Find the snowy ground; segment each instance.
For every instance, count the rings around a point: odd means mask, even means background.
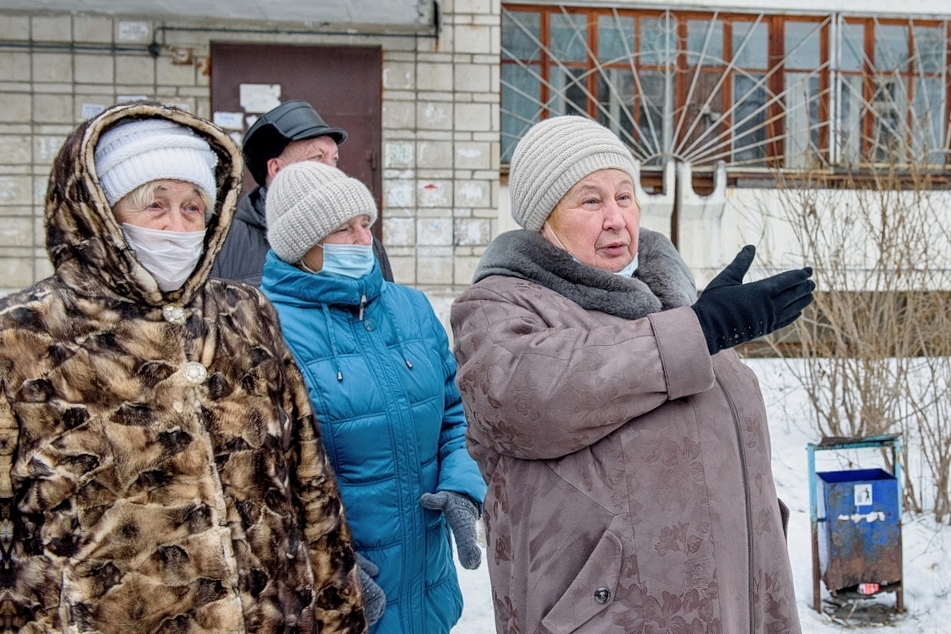
[[[891,634],[945,634],[951,632],[951,527],[939,526],[930,518],[905,516],[902,528],[905,614],[891,615],[895,594],[882,594],[876,599],[862,602],[850,619],[847,609],[834,618],[811,609],[813,596],[811,534],[807,480],[806,445],[819,440],[809,429],[810,420],[803,394],[796,386],[782,362],[770,360],[749,360],[749,365],[757,372],[766,399],[772,433],[774,474],[779,495],[790,507],[789,551],[794,573],[801,622],[804,634],[823,634],[870,629],[887,631]],[[487,571],[484,560],[479,570],[467,571],[457,565],[465,599],[464,615],[451,634],[493,634],[494,626]],[[834,465],[823,466],[822,455],[833,452],[817,452],[817,470],[836,469]],[[876,467],[880,465],[860,463],[861,467]],[[859,619],[861,613],[873,615]]]

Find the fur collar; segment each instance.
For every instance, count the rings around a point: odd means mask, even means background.
[[[525,230],[510,231],[499,235],[486,250],[474,274],[473,284],[492,275],[515,277],[536,283],[560,294],[587,310],[596,310],[627,319],[637,319],[653,313],[694,303],[697,296],[696,287],[691,273],[671,242],[661,234],[645,229],[640,229],[638,250],[639,266],[633,278],[626,278],[577,262],[567,252],[552,245],[539,233]]]

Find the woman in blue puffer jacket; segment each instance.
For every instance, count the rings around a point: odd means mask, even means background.
[[[281,169],[267,192],[266,213],[271,250],[267,255],[261,288],[277,309],[284,337],[304,375],[328,455],[333,463],[361,569],[361,579],[371,634],[447,634],[461,615],[462,598],[452,558],[450,528],[455,538],[460,563],[467,568],[477,568],[481,559],[475,527],[487,486],[465,447],[466,422],[455,382],[455,364],[444,329],[422,292],[384,281],[373,257],[369,228],[377,217],[375,202],[365,186],[337,169],[313,162],[301,162]]]

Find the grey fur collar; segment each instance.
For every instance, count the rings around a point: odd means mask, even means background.
[[[515,277],[536,283],[560,294],[587,310],[596,310],[627,319],[637,319],[659,311],[693,304],[697,296],[695,282],[688,268],[670,241],[661,234],[645,229],[640,229],[638,250],[639,266],[633,278],[626,278],[577,262],[566,252],[552,245],[539,233],[523,230],[510,231],[499,235],[486,250],[474,274],[473,284],[492,275]]]

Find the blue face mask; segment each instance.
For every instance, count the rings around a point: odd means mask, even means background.
[[[359,279],[367,275],[372,271],[375,260],[372,249],[372,245],[342,244],[326,244],[320,245],[323,250],[323,264],[320,273],[334,274]]]

